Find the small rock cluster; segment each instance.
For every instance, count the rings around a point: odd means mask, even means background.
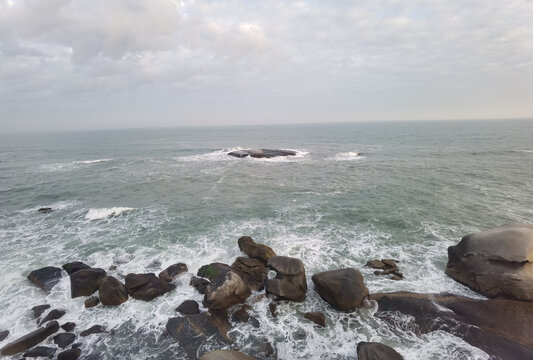
[[[403,277],[403,273],[400,272],[398,267],[396,263],[397,260],[387,259],[383,259],[379,260],[378,259],[367,262],[365,266],[370,268],[379,269],[373,273],[376,275],[391,275],[391,280],[401,280]]]

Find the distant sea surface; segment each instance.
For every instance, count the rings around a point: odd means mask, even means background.
[[[185,262],[194,275],[200,266],[216,261],[231,264],[240,253],[236,240],[244,234],[272,247],[277,254],[300,258],[306,266],[309,288],[306,302],[279,305],[277,319],[268,315],[268,298],[257,302],[249,313],[260,321],[260,328],[238,324],[229,335],[236,340],[234,346],[252,354],[261,343],[270,342],[280,359],[354,359],[359,341],[378,341],[392,346],[407,359],[488,359],[488,355],[459,338],[439,330],[422,336],[400,326],[410,319],[399,317],[396,326],[373,317],[373,304],[350,314],[337,312],[318,297],[311,280],[312,273],[346,267],[360,268],[370,292],[410,291],[428,293],[448,292],[471,297],[481,297],[444,275],[448,246],[456,244],[464,235],[512,222],[533,223],[533,120],[492,121],[406,122],[97,131],[0,135],[0,235],[1,243],[0,330],[9,329],[11,334],[0,346],[36,328],[29,308],[45,303],[68,311],[59,322],[74,321],[79,331],[100,323],[115,334],[82,338],[82,353],[102,359],[186,359],[184,353],[172,339],[162,335],[167,318],[179,315],[173,310],[185,299],[203,300],[189,284],[190,273],[176,280],[177,289],[148,303],[131,299],[117,308],[83,308],[84,298],[70,299],[70,282],[66,275],[48,296],[25,278],[34,269],[77,261],[106,269],[115,264],[118,268],[107,273],[122,279],[127,273],[157,272],[176,262]],[[271,159],[233,158],[225,153],[238,148],[294,149],[297,156]],[[395,258],[405,279],[397,281],[375,275],[364,263],[375,258]],[[328,327],[318,328],[300,316],[305,311],[325,311]],[[54,208],[51,213],[38,213],[40,207]]]

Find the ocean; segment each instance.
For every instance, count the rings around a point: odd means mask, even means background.
[[[174,309],[186,299],[202,300],[203,296],[187,283],[202,265],[217,262],[231,264],[240,253],[236,240],[244,234],[273,248],[277,254],[300,258],[305,265],[308,281],[307,301],[278,305],[278,317],[269,316],[267,298],[254,303],[250,314],[260,322],[259,328],[249,323],[236,326],[229,334],[242,351],[256,355],[259,344],[270,343],[279,359],[355,359],[358,341],[379,341],[391,346],[408,359],[489,359],[487,354],[448,332],[437,331],[422,335],[409,329],[409,318],[400,316],[392,323],[373,317],[376,307],[372,303],[350,314],[333,310],[313,289],[312,273],[353,266],[362,272],[370,293],[400,291],[431,293],[448,292],[469,297],[484,298],[444,275],[448,247],[457,243],[463,235],[514,222],[533,223],[533,121],[522,120],[420,122],[370,122],[366,123],[151,129],[0,134],[0,233],[1,245],[0,330],[8,329],[12,332],[0,347],[36,328],[30,308],[45,303],[67,311],[59,322],[74,321],[80,331],[98,323],[114,333],[82,338],[82,353],[99,359],[187,359],[181,348],[163,332],[167,319],[178,315]],[[27,280],[30,271],[46,266],[59,266],[72,260],[107,269],[114,264],[118,268],[107,272],[121,279],[128,273],[157,272],[176,262],[186,262],[190,272],[177,279],[175,290],[150,302],[131,299],[117,308],[97,307],[85,310],[83,297],[71,299],[69,277],[65,275],[48,295]],[[293,149],[297,156],[270,159],[234,158],[227,155],[228,151],[241,148]],[[382,258],[396,259],[404,278],[398,281],[375,275],[365,262]],[[323,311],[327,316],[327,327],[319,328],[300,315],[307,311]],[[51,213],[38,213],[40,207],[54,208]]]

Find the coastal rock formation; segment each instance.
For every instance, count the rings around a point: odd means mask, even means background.
[[[313,322],[322,327],[326,327],[326,321],[325,314],[321,312],[307,312],[303,314],[304,318],[305,318]]]
[[[446,274],[476,291],[488,297],[496,297],[501,296],[514,298],[520,300],[533,301],[533,225],[521,224],[510,224],[486,231],[465,236],[457,245],[448,248],[448,261],[446,269]]]
[[[42,207],[38,209],[38,212],[43,213],[48,213],[53,211],[54,210],[50,207]]]
[[[128,292],[133,298],[146,301],[150,301],[157,297],[166,293],[174,289],[174,285],[162,280],[153,273],[147,273],[145,274],[128,274],[125,279],[125,287],[127,288]]]
[[[256,359],[252,357],[238,351],[232,350],[216,350],[208,353],[202,356],[199,360],[253,360]]]
[[[184,315],[191,315],[200,313],[199,309],[199,305],[196,301],[192,300],[186,300],[180,304],[176,309],[176,310]]]
[[[248,157],[249,156],[255,158],[270,158],[282,156],[293,156],[297,154],[295,151],[289,150],[265,149],[248,149],[244,150],[239,150],[233,151],[228,153],[228,155],[240,158]]]
[[[283,299],[288,300],[301,302],[305,300],[305,296],[307,289],[307,285],[304,265],[302,261],[298,259],[284,256],[272,256],[268,261],[268,267],[277,273],[275,278],[267,280],[265,288],[267,294],[273,294]]]
[[[61,333],[54,336],[53,340],[56,345],[63,349],[73,343],[76,338],[76,335],[71,333]]]
[[[205,265],[201,267],[200,268],[197,272],[197,276],[209,279],[211,281],[227,272],[232,270],[230,266],[226,264],[220,263],[210,263],[212,264]]]
[[[197,291],[201,294],[205,294],[206,289],[210,282],[206,279],[199,277],[195,277],[193,276],[190,281],[188,285],[192,286],[197,289]]]
[[[361,273],[355,269],[351,268],[346,268],[318,273],[313,275],[312,278],[316,290],[322,298],[336,308],[343,311],[350,311],[360,306],[368,295],[368,290],[364,283]]]
[[[51,306],[47,304],[45,304],[41,305],[35,306],[31,309],[33,313],[35,319],[39,318],[45,311],[51,307]]]
[[[260,261],[266,266],[268,263],[268,261],[271,257],[276,256],[275,252],[269,247],[265,245],[253,242],[255,241],[249,236],[244,236],[238,239],[238,243],[239,249],[243,252],[249,257],[253,259],[256,259]]]
[[[80,336],[83,337],[85,337],[93,334],[97,334],[105,332],[105,330],[103,326],[99,325],[95,325],[91,327],[81,332],[80,331]]]
[[[91,267],[87,265],[82,262],[76,261],[77,262],[73,262],[62,265],[62,268],[70,275],[75,272],[84,269],[90,269]]]
[[[42,325],[49,321],[54,320],[56,320],[60,318],[66,314],[66,311],[63,310],[53,309],[39,322],[39,325]]]
[[[74,298],[82,296],[90,296],[97,290],[102,279],[107,275],[105,270],[98,268],[92,268],[88,269],[82,269],[75,272],[70,275],[71,291],[71,297]]]
[[[395,280],[399,280],[403,278],[403,274],[399,270],[397,265],[395,261],[391,259],[383,259],[379,260],[378,259],[367,262],[365,266],[380,270],[373,273],[376,275],[392,275],[391,279]]]
[[[85,308],[91,308],[97,306],[100,302],[99,298],[97,297],[90,297],[84,301],[84,304]]]
[[[418,332],[427,333],[436,330],[448,331],[462,338],[473,346],[480,348],[493,357],[510,360],[533,359],[533,338],[531,334],[531,325],[533,321],[533,302],[529,302],[504,299],[479,300],[446,294],[420,294],[404,292],[397,293],[373,294],[369,298],[378,302],[378,309],[376,316],[393,321],[390,316],[390,312],[396,311],[413,317]],[[413,331],[412,325],[406,324],[409,331]]]
[[[33,271],[29,274],[28,279],[36,285],[41,288],[46,292],[49,293],[54,286],[59,282],[62,276],[61,273],[62,269],[55,267],[49,267],[51,266],[38,269]]]
[[[357,346],[357,356],[358,360],[405,360],[397,351],[390,347],[386,345],[380,343],[374,342],[360,342]]]
[[[69,332],[73,331],[76,326],[77,325],[73,322],[68,322],[60,326],[61,328],[67,332]]]
[[[163,281],[172,282],[176,276],[188,271],[187,265],[183,263],[178,263],[170,266],[166,269],[159,273],[159,279],[160,277]]]
[[[118,306],[128,300],[128,292],[126,288],[120,281],[115,278],[111,276],[106,276],[101,280],[99,287],[99,292],[100,302],[104,305]]]
[[[220,275],[216,278],[207,286],[204,300],[204,304],[211,309],[218,310],[226,309],[238,303],[242,303],[251,295],[251,291],[238,274],[232,271],[229,271],[224,274]]]
[[[57,359],[58,360],[74,360],[78,359],[81,355],[81,349],[77,348],[74,348],[66,350],[58,354]]]
[[[23,358],[37,358],[46,357],[50,358],[54,355],[57,350],[56,348],[50,347],[40,346],[36,346],[23,354]]]
[[[239,275],[252,291],[259,291],[264,289],[264,285],[267,278],[267,270],[264,264],[260,261],[256,259],[252,259],[243,257],[238,257],[235,261],[231,266],[232,270]]]
[[[59,325],[57,321],[51,321],[44,326],[8,344],[1,349],[0,350],[0,354],[5,355],[13,355],[19,353],[28,349],[42,342],[51,335],[55,333],[59,330]]]

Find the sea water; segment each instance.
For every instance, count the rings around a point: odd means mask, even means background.
[[[36,328],[30,307],[45,303],[68,311],[59,322],[74,321],[80,331],[98,323],[114,333],[81,338],[83,354],[103,359],[187,359],[181,348],[163,332],[168,317],[178,316],[174,309],[185,299],[203,300],[201,295],[187,283],[200,266],[213,262],[232,263],[240,253],[236,239],[245,234],[273,248],[277,254],[300,258],[305,265],[309,288],[305,303],[281,303],[276,319],[268,314],[268,297],[254,303],[250,313],[261,325],[237,325],[229,334],[242,351],[261,357],[260,344],[270,343],[279,359],[355,359],[358,341],[378,341],[392,346],[407,359],[488,359],[488,354],[441,330],[422,335],[413,330],[411,318],[397,314],[392,322],[375,318],[376,304],[371,302],[351,314],[335,311],[317,295],[310,279],[313,273],[352,266],[360,270],[371,293],[399,291],[430,293],[449,292],[470,297],[483,298],[444,275],[448,246],[456,244],[463,235],[511,222],[533,222],[533,122],[525,120],[494,121],[407,122],[157,129],[11,134],[0,134],[0,235],[1,243],[0,330],[8,329],[12,332],[0,347]],[[46,266],[58,266],[71,261],[82,261],[94,267],[118,266],[107,273],[122,279],[127,273],[158,272],[172,264],[184,261],[190,272],[176,279],[177,289],[148,303],[131,298],[119,307],[84,308],[84,298],[70,299],[70,284],[67,275],[47,295],[25,278],[31,271]],[[297,156],[272,159],[232,158],[226,152],[242,148],[293,149]],[[375,258],[395,258],[405,278],[399,281],[376,275],[364,263]],[[306,311],[324,311],[328,325],[321,329],[301,316]],[[38,213],[40,207],[52,207],[52,213]]]

